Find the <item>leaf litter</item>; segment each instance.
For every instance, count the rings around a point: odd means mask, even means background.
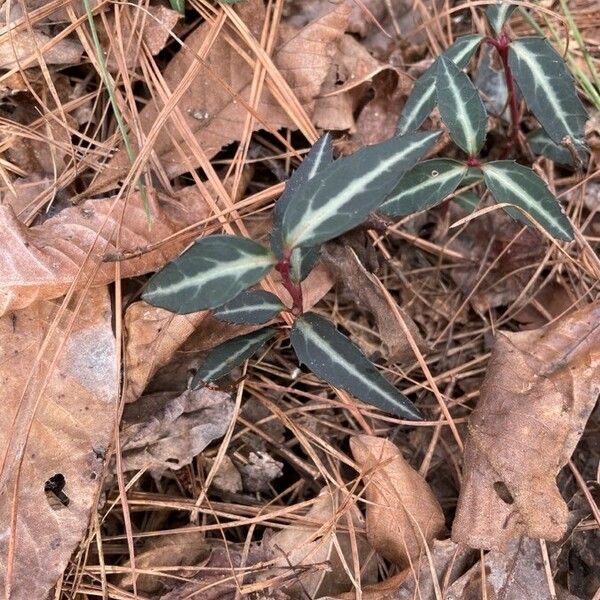
[[[291,349],[277,339],[215,386],[189,390],[195,371],[214,347],[257,327],[225,323],[206,311],[177,316],[139,300],[147,279],[204,233],[254,234],[265,247],[272,202],[281,193],[282,173],[288,175],[323,128],[334,130],[336,156],[391,137],[413,79],[454,39],[438,3],[356,2],[241,2],[226,6],[205,0],[187,5],[184,16],[153,0],[142,8],[91,3],[114,88],[139,162],[131,171],[91,46],[84,3],[5,3],[0,16],[9,32],[1,42],[0,221],[4,250],[0,265],[2,379],[7,410],[2,428],[0,590],[11,598],[132,597],[166,598],[319,597],[414,598],[593,598],[598,589],[597,428],[597,281],[592,277],[599,230],[593,169],[587,184],[548,160],[534,166],[560,194],[581,236],[575,244],[558,250],[499,211],[486,212],[455,230],[448,226],[466,214],[452,199],[376,234],[358,231],[332,242],[303,286],[305,307],[329,316],[375,360],[382,374],[420,407],[427,419],[416,427],[371,409],[358,412],[350,398],[299,369]],[[432,380],[464,442],[464,454],[438,407]],[[594,37],[583,1],[571,7],[588,38]],[[376,279],[388,289],[414,344],[410,344]],[[290,304],[277,272],[264,286]],[[480,31],[452,12],[457,35]],[[587,137],[594,152],[597,136],[591,119]],[[144,172],[145,192],[136,189],[139,172]],[[145,215],[143,196],[150,200],[151,220]],[[491,155],[499,129],[491,129]],[[528,26],[513,16],[516,31]]]

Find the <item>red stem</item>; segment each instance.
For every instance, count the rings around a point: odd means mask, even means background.
[[[292,306],[291,310],[294,315],[299,315],[303,313],[303,299],[301,285],[291,280],[291,267],[289,254],[286,254],[277,264],[275,268],[281,275],[283,285],[290,295],[292,300]]]
[[[503,34],[496,39],[488,38],[486,41],[495,47],[500,57],[503,67],[507,89],[508,102],[511,115],[511,140],[512,146],[516,149],[520,147],[519,128],[519,120],[520,122],[519,110],[514,80],[508,60],[508,54],[510,39],[506,34]]]

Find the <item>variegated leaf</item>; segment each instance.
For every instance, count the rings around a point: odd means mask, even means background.
[[[532,170],[513,161],[496,161],[485,164],[482,168],[486,184],[497,202],[509,203],[524,210],[528,214],[551,235],[556,238],[569,241],[573,239],[573,230],[568,218],[564,213],[558,201],[548,189],[545,183]],[[521,211],[507,207],[507,212],[512,216],[524,222],[528,221]]]
[[[465,190],[467,191],[461,193],[454,196],[453,201],[456,203],[464,210],[468,213],[472,213],[477,207],[480,201],[479,196],[474,192],[470,190]]]
[[[241,365],[255,353],[260,347],[277,333],[277,329],[269,327],[232,339],[217,346],[208,353],[204,361],[193,377],[191,384],[191,389],[197,389],[205,384],[217,381],[223,377],[236,367]]]
[[[350,156],[339,159],[320,172],[319,176],[308,181],[303,187],[302,194],[293,202],[289,204],[284,214],[282,227],[285,246],[289,251],[297,247],[315,246],[341,235],[363,222],[370,213],[378,207],[406,170],[411,168],[434,144],[440,133],[412,133],[403,137],[397,136],[382,143],[364,148]]]
[[[314,247],[296,248],[291,252],[290,259],[290,278],[296,283],[302,282],[309,274],[315,265],[320,255],[320,249],[319,245]]]
[[[436,102],[435,83],[438,61],[437,60],[418,78],[409,97],[406,102],[401,113],[397,128],[397,134],[402,135],[418,129],[433,109]],[[468,35],[459,38],[441,55],[451,59],[460,69],[465,67],[483,39],[482,35]]]
[[[476,156],[482,148],[486,138],[487,114],[481,97],[468,76],[450,60],[442,56],[438,61],[438,65],[436,81],[436,90],[438,105],[442,119],[448,128],[453,141],[470,156]]]
[[[324,168],[333,162],[333,146],[331,134],[326,133],[315,143],[300,165],[292,174],[286,184],[284,192],[274,206],[271,242],[271,248],[280,259],[283,251],[282,226],[283,216],[290,202],[295,201],[298,196],[303,193],[302,189],[305,184]]]
[[[459,186],[469,168],[463,163],[448,159],[432,159],[419,164],[404,175],[398,184],[378,210],[382,213],[392,216],[402,216],[429,209],[443,200]]]
[[[264,324],[276,317],[285,307],[279,298],[272,293],[262,290],[248,290],[243,292],[230,301],[214,310],[213,315],[219,320],[235,324]]]
[[[180,314],[184,314],[217,307],[234,298],[241,292],[261,280],[269,272],[276,262],[275,256],[261,245],[247,238],[229,235],[216,235],[202,238],[151,278],[142,297],[148,303]]]
[[[515,79],[528,106],[549,136],[556,144],[561,144],[565,138],[569,139],[577,146],[584,147],[584,129],[588,115],[576,92],[575,83],[562,58],[544,37],[526,37],[511,42],[509,49],[509,64]]]
[[[575,166],[575,162],[572,154],[566,147],[555,143],[546,133],[541,127],[528,134],[527,139],[531,149],[535,154],[544,156],[557,163],[562,165]]]
[[[484,12],[492,29],[497,36],[501,34],[505,23],[515,9],[517,5],[512,5],[506,2],[503,2],[491,5],[488,5]]]
[[[307,313],[295,320],[290,335],[290,340],[300,362],[329,384],[345,390],[360,400],[380,409],[410,420],[421,420],[422,416],[413,404],[386,379],[381,375],[377,369],[355,345],[335,328],[332,323],[314,313]]]

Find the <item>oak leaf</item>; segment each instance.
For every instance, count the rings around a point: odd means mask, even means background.
[[[66,567],[73,552],[85,534],[91,512],[95,508],[99,484],[102,478],[105,454],[112,440],[117,414],[118,384],[115,340],[111,323],[111,305],[106,286],[88,291],[76,310],[70,306],[51,333],[49,329],[60,306],[54,301],[44,301],[0,318],[0,379],[3,391],[3,415],[0,436],[0,595],[16,600],[35,600],[45,598]],[[44,340],[48,343],[38,362],[37,358]]]
[[[507,332],[498,334],[477,405],[469,420],[469,434],[465,444],[464,475],[451,537],[457,542],[484,549],[502,549],[513,539],[523,536],[537,537],[555,541],[562,537],[567,527],[568,509],[556,485],[556,476],[569,459],[584,430],[585,424],[596,402],[600,388],[600,303],[594,303],[559,320],[544,328],[516,333]]]
[[[396,446],[388,440],[368,435],[361,435],[350,438],[350,447],[354,458],[361,471],[365,485],[367,537],[374,549],[385,558],[400,566],[406,566],[423,554],[425,547],[444,531],[444,517],[441,507],[424,478],[410,466]]]
[[[120,248],[142,248],[152,243],[160,241],[183,228],[208,216],[209,209],[194,186],[177,192],[177,200],[151,198],[152,223],[151,227],[139,196],[134,196],[128,201],[124,210],[124,200],[90,200],[79,206],[67,208],[38,226],[26,227],[18,220],[10,207],[0,205],[0,240],[3,248],[10,248],[10,252],[4,252],[0,258],[0,315],[10,310],[20,309],[40,300],[61,297],[75,281],[77,287],[85,286],[91,273],[95,273],[93,285],[107,284],[115,279],[114,263],[103,261],[105,254],[114,252],[116,235],[119,230]],[[130,277],[156,270],[178,254],[190,241],[184,238],[175,240],[141,256],[122,262],[121,277]],[[81,276],[80,271],[85,264],[85,272]]]

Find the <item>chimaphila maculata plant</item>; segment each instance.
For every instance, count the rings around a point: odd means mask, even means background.
[[[288,336],[300,362],[328,383],[345,390],[358,399],[407,419],[416,420],[422,417],[411,401],[385,379],[363,353],[327,320],[312,312],[304,312],[301,284],[315,264],[321,245],[364,223],[373,211],[391,217],[407,215],[436,206],[463,185],[479,180],[510,215],[531,226],[531,220],[557,239],[568,241],[574,236],[571,224],[547,186],[532,170],[508,159],[484,163],[479,156],[486,139],[487,114],[481,97],[463,70],[482,42],[497,49],[504,71],[510,119],[507,147],[517,152],[523,143],[516,87],[543,128],[529,136],[529,145],[559,162],[575,164],[585,159],[584,130],[587,114],[576,93],[574,82],[558,52],[542,37],[526,37],[511,41],[503,26],[515,7],[508,4],[493,4],[485,10],[494,37],[470,35],[457,39],[416,82],[402,112],[395,137],[382,143],[366,147],[352,155],[334,160],[331,135],[320,138],[288,181],[284,193],[275,205],[270,250],[247,238],[230,235],[214,235],[201,238],[183,254],[151,278],[142,297],[151,304],[182,314],[211,308],[217,318],[230,323],[262,325],[275,320],[282,311],[289,311],[295,318]],[[217,381],[252,355],[279,331],[276,326],[268,326],[219,345],[209,353],[191,381],[192,389]],[[440,132],[416,132],[436,105],[454,143],[466,154],[463,160],[436,158],[417,163],[433,148]],[[248,289],[260,282],[273,268],[277,270],[293,304],[288,309],[274,293]]]

